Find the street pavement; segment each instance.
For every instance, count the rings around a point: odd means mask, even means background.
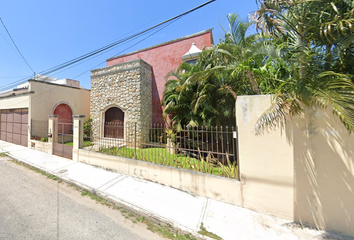
[[[0,151],[4,152],[11,157],[54,175],[64,180],[124,206],[143,215],[151,217],[202,238],[198,233],[202,226],[208,231],[224,239],[294,239],[352,239],[340,235],[306,228],[302,228],[286,220],[268,215],[259,213],[243,208],[212,199],[190,194],[186,192],[141,179],[70,160],[3,141],[0,141]]]
[[[81,196],[81,193],[74,188],[70,187],[65,184],[50,180],[46,177],[20,165],[10,162],[10,157],[0,157],[0,170],[1,174],[0,189],[0,240],[7,240],[34,239],[38,240],[55,239],[63,239],[67,240],[76,239],[94,240],[101,239],[110,239],[145,240],[149,239],[162,240],[163,238],[152,232],[147,229],[146,225],[138,222],[134,223],[129,219],[124,218],[120,211],[112,209],[92,201],[89,197]]]

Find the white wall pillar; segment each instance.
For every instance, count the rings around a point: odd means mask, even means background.
[[[58,119],[59,115],[49,115],[48,118],[48,143],[52,144],[51,145],[50,150],[49,148],[49,153],[52,154],[53,154],[53,151],[54,143],[56,143],[58,138]]]
[[[79,159],[79,149],[83,148],[83,131],[84,121],[85,115],[73,115],[74,122],[73,131],[73,159],[74,161],[78,161]]]

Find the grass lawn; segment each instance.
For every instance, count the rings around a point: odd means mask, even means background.
[[[180,168],[222,176],[233,178],[237,178],[237,167],[229,164],[228,166],[220,165],[211,162],[209,158],[199,160],[195,158],[189,157],[182,154],[170,154],[166,148],[154,148],[136,149],[136,159],[135,156],[135,149],[131,148],[123,147],[119,148],[115,147],[110,147],[108,148],[101,148],[99,152],[135,159],[141,160],[158,164]]]
[[[87,147],[92,145],[92,142],[90,141],[84,141],[83,143],[83,147]],[[63,144],[70,146],[73,146],[73,142],[68,142],[66,143]]]

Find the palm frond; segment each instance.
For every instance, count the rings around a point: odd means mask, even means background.
[[[332,106],[334,114],[339,117],[340,121],[341,121],[350,133],[354,130],[354,86],[353,84],[347,75],[343,74],[336,73],[331,71],[321,72],[317,77],[319,79],[316,81],[318,84],[315,91],[313,91],[314,95],[312,98],[312,105],[316,106],[322,109]]]
[[[303,108],[301,106],[300,101],[296,98],[287,94],[278,94],[273,97],[271,106],[260,116],[256,123],[254,128],[256,135],[262,134],[266,129],[273,129],[277,127],[281,126],[286,122],[286,118],[290,115],[290,116],[294,116],[299,115],[303,112]]]

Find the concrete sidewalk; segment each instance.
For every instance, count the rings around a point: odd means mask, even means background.
[[[339,235],[305,228],[303,229],[288,221],[267,215],[254,212],[249,210],[208,198],[198,196],[194,196],[185,192],[126,175],[109,171],[49,154],[6,142],[0,140],[0,152],[6,152],[8,156],[57,176],[66,181],[74,184],[95,193],[100,196],[114,201],[143,214],[167,223],[198,236],[198,232],[202,225],[209,231],[219,236],[224,239],[265,239],[352,239]]]

